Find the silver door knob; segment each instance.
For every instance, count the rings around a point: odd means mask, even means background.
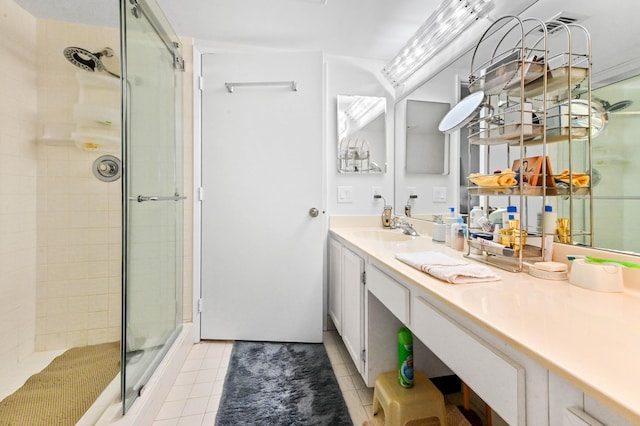
[[[317,208],[311,208],[309,211],[309,215],[312,217],[317,217],[319,214],[319,212]]]

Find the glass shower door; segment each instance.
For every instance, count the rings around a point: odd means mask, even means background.
[[[121,10],[123,65],[124,163],[123,196],[124,200],[123,253],[124,260],[123,283],[123,336],[122,379],[123,413],[131,406],[181,330],[182,322],[182,218],[183,210],[182,183],[181,106],[182,88],[181,63],[178,40],[155,1],[121,0]]]

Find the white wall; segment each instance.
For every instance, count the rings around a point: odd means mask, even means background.
[[[467,80],[463,70],[451,70],[440,74],[422,86],[397,104],[395,110],[395,205],[397,209],[403,209],[410,195],[409,187],[415,187],[418,198],[412,201],[412,211],[415,216],[421,214],[437,214],[447,212],[449,207],[458,206],[459,164],[460,155],[467,155],[467,153],[460,153],[459,144],[459,132],[455,132],[450,135],[449,144],[450,149],[449,160],[449,173],[445,175],[431,174],[410,174],[406,172],[405,126],[406,120],[406,108],[407,100],[416,100],[448,103],[452,106],[458,102],[460,81]],[[433,191],[435,187],[446,188],[446,201],[433,201]],[[400,210],[397,214],[404,214]]]
[[[328,215],[360,215],[381,214],[383,204],[381,200],[372,200],[372,186],[379,187],[388,204],[394,205],[394,214],[403,215],[405,205],[409,195],[408,187],[417,187],[418,199],[414,201],[414,212],[440,213],[447,211],[448,207],[457,205],[458,197],[459,137],[457,132],[451,135],[450,142],[449,175],[406,174],[405,169],[405,136],[404,132],[406,104],[406,99],[443,102],[453,105],[459,100],[459,81],[466,78],[465,70],[450,71],[437,76],[396,105],[389,85],[380,72],[385,63],[377,61],[326,55],[327,81],[326,141],[328,176],[327,187]],[[378,96],[387,96],[387,154],[386,159],[387,171],[383,174],[345,174],[337,172],[336,98],[338,94]],[[340,186],[352,187],[353,203],[338,203],[338,190]],[[447,198],[445,202],[437,203],[432,202],[432,187],[446,187]]]
[[[389,204],[393,204],[394,159],[393,142],[393,100],[380,71],[385,63],[365,59],[325,55],[327,87],[326,94],[326,136],[325,140],[327,153],[327,214],[332,215],[360,215],[381,214],[383,209],[383,201],[372,199],[372,186],[381,187],[381,193]],[[379,96],[387,98],[386,135],[387,133],[386,159],[387,171],[382,174],[350,174],[338,173],[337,151],[337,95],[350,95]],[[349,203],[338,203],[338,186],[347,186],[352,188],[353,201]]]

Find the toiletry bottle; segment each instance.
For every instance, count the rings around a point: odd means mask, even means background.
[[[408,328],[402,327],[398,333],[398,377],[399,383],[402,387],[407,388],[413,387],[414,383],[413,358],[413,340],[411,332]]]
[[[481,207],[482,206],[474,206],[470,212],[469,217],[469,228],[473,230],[482,228],[478,222],[478,219],[484,216],[484,213]]]
[[[509,214],[506,223],[506,227],[501,233],[502,240],[502,244],[508,247],[512,247],[514,242],[513,233],[515,229],[519,227],[519,220],[515,219],[513,214]]]
[[[445,233],[445,245],[450,246],[451,246],[451,225],[455,222],[456,222],[455,208],[450,206],[449,211],[449,216],[445,218],[445,226],[446,224]]]
[[[458,230],[463,229],[464,223],[463,224],[463,219],[461,217],[453,218],[454,222],[450,225],[449,238],[449,246],[454,247],[455,240],[457,236],[458,232]]]
[[[547,235],[551,234],[552,235],[556,235],[557,223],[557,213],[553,211],[552,206],[547,205],[544,210],[543,221],[543,234]]]
[[[464,244],[465,240],[464,231],[463,229],[459,228],[456,237],[454,245],[453,243],[454,248],[458,251],[463,251],[464,249]]]
[[[382,223],[384,228],[389,228],[391,227],[392,213],[392,206],[390,205],[385,205],[384,208],[382,218]]]
[[[513,219],[510,220],[519,220],[520,218],[519,214],[517,211],[517,207],[515,206],[507,206],[507,211],[503,213],[502,220],[502,224],[503,228],[508,226],[509,216],[513,214]]]

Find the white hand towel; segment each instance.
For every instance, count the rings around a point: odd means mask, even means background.
[[[430,267],[427,272],[431,275],[439,279],[455,284],[474,283],[481,282],[498,281],[502,279],[489,268],[483,265],[469,264],[468,265],[450,266],[438,266]]]
[[[495,281],[501,280],[501,277],[496,274],[489,268],[485,266],[476,264],[470,264],[466,261],[448,256],[440,252],[432,251],[426,252],[398,253],[394,256],[399,260],[415,268],[431,275],[439,279],[455,284],[480,282]]]
[[[396,253],[395,257],[399,260],[415,268],[427,272],[428,267],[437,266],[445,266],[466,265],[468,262],[448,256],[440,252],[434,251],[426,251],[424,252]]]

